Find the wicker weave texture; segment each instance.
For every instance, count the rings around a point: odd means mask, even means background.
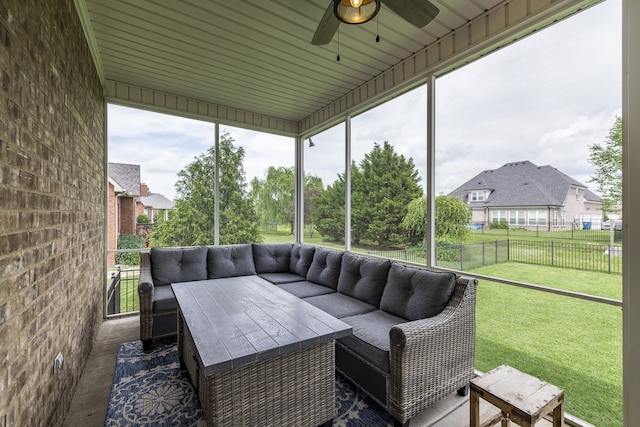
[[[209,407],[213,425],[298,426],[308,425],[315,426],[334,418],[336,410],[335,399],[334,343],[330,342],[292,353],[288,355],[250,365],[209,377]]]
[[[142,251],[140,254],[140,272],[138,290],[139,297],[140,323],[140,339],[143,341],[152,339],[153,307],[153,285],[150,262],[150,256],[149,251]]]
[[[453,296],[444,311],[435,317],[405,323],[394,327],[391,332],[390,361],[390,373],[387,385],[387,408],[394,417],[403,422],[457,390],[469,384],[474,372],[475,354],[475,306],[477,280],[460,277],[457,281]]]
[[[188,328],[185,327],[179,337],[185,364],[196,387],[207,422],[210,426],[290,426],[319,425],[335,417],[335,345],[333,341],[311,347],[281,356],[246,365],[207,377],[199,363]]]

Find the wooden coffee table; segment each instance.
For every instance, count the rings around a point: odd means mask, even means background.
[[[230,278],[180,283],[171,285],[178,303],[178,352],[196,388],[208,424],[218,426],[234,425],[287,426],[330,424],[335,415],[335,373],[334,340],[352,334],[350,326],[257,276],[243,276]]]

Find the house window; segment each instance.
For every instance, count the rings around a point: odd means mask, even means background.
[[[484,201],[485,199],[485,195],[484,191],[472,191],[470,196],[470,200],[473,201]]]
[[[525,224],[525,211],[509,211],[509,225],[517,225],[524,226]]]
[[[547,224],[547,211],[541,210],[539,211],[529,211],[528,216],[528,225],[531,226],[543,226]]]
[[[576,201],[579,201],[580,199],[580,191],[578,187],[577,189],[576,187],[575,192]]]
[[[494,223],[507,222],[507,212],[505,211],[491,211],[491,222]]]
[[[564,227],[565,225],[565,213],[564,211],[554,210],[553,212],[552,221],[552,225],[558,227]]]

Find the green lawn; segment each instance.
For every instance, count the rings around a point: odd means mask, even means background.
[[[120,298],[120,313],[123,313],[139,311],[139,299],[137,291],[139,272],[139,266],[133,266],[126,268],[130,271],[124,270],[121,273]],[[109,277],[107,280],[107,290],[111,281],[110,277],[111,273],[109,271]]]
[[[565,389],[566,411],[598,426],[622,426],[622,308],[480,280],[478,288],[476,369],[486,371],[506,363]],[[475,269],[473,273],[510,279],[581,292],[586,292],[617,299],[621,297],[621,276],[513,263],[504,263]]]

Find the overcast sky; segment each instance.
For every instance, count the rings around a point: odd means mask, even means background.
[[[447,193],[482,171],[497,168],[508,162],[529,160],[538,165],[551,165],[595,190],[589,180],[595,169],[588,161],[589,145],[603,142],[621,109],[621,0],[607,1],[438,79],[436,86],[436,191]],[[174,199],[176,174],[213,144],[214,128],[212,124],[117,106],[108,105],[109,162],[139,164],[141,168],[141,180],[149,185],[151,191]],[[398,153],[411,157],[422,175],[426,157],[425,141],[426,87],[421,87],[352,120],[352,157],[356,162],[377,143],[389,141]],[[246,149],[244,167],[248,181],[255,176],[263,177],[267,166],[294,166],[293,139],[222,126],[220,131],[228,131],[236,143]],[[342,125],[311,138],[316,146],[305,150],[307,172],[320,176],[329,185],[344,168],[343,144],[344,132]]]

